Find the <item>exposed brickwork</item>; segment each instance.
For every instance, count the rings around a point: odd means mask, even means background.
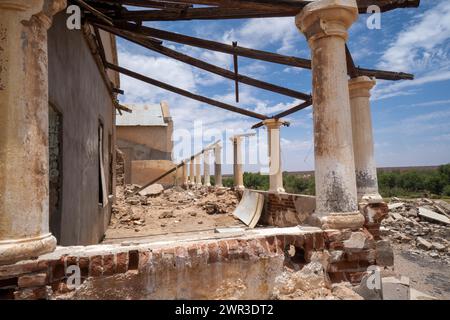
[[[86,250],[86,255],[78,255],[63,254],[47,260],[26,261],[12,266],[0,266],[0,298],[23,299],[46,299],[52,294],[62,294],[70,291],[66,282],[71,273],[66,273],[69,266],[79,266],[81,275],[81,284],[89,277],[105,277],[120,273],[133,272],[165,272],[186,268],[193,268],[216,263],[225,263],[237,260],[249,261],[277,256],[284,256],[288,246],[292,245],[304,252],[309,252],[326,249],[324,235],[320,231],[301,234],[286,234],[226,239],[220,239],[187,243],[179,243],[175,245],[158,248],[134,248],[118,247],[117,253],[107,250],[101,251],[101,246],[95,246],[99,252]]]
[[[311,196],[285,193],[273,193],[258,191],[264,195],[265,199],[265,203],[260,223],[267,225],[281,227],[289,227],[303,224],[314,211],[315,209],[315,198]]]
[[[117,149],[116,150],[116,185],[121,186],[123,186],[125,182],[125,165],[124,154],[121,150]]]
[[[364,228],[354,232],[350,230],[325,230],[324,235],[325,246],[328,250],[331,256],[331,262],[329,266],[328,271],[331,280],[335,282],[344,281],[349,281],[354,283],[359,282],[367,270],[368,266],[375,264],[376,251],[374,237],[367,229]]]

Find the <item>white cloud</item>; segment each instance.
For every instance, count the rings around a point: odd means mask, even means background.
[[[373,89],[372,96],[372,100],[379,100],[397,96],[411,95],[417,93],[413,91],[405,91],[405,89],[413,87],[418,87],[422,85],[435,82],[444,81],[450,80],[450,71],[436,70],[412,80],[406,80],[401,82],[391,83],[387,85],[387,82],[382,82]]]
[[[222,42],[230,43],[237,40],[239,45],[252,48],[260,49],[273,44],[281,44],[277,52],[282,53],[292,52],[295,49],[293,45],[295,41],[303,37],[299,32],[295,26],[294,18],[288,17],[283,17],[279,18],[255,19],[248,20],[240,29],[232,29],[226,32],[222,38]]]
[[[419,71],[425,70],[431,66],[444,63],[448,66],[448,53],[444,46],[446,42],[450,37],[450,1],[440,1],[437,5],[412,19],[410,24],[405,31],[400,32],[396,39],[384,53],[379,64],[380,68],[402,71],[412,70]]]

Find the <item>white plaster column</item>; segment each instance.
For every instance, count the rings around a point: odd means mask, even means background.
[[[205,149],[203,158],[204,170],[204,185],[207,186],[211,186],[210,177],[210,150],[206,150]]]
[[[191,159],[189,163],[189,185],[195,185],[195,180],[194,163],[194,159]]]
[[[296,18],[296,24],[307,39],[311,50],[312,61],[314,137],[315,159],[316,215],[320,218],[323,228],[360,228],[364,222],[364,217],[358,212],[354,157],[353,150],[350,106],[346,60],[345,45],[348,35],[347,30],[356,20],[358,16],[358,8],[355,0],[320,0],[308,4]]]
[[[222,181],[222,174],[221,170],[222,162],[222,151],[221,153],[222,148],[220,144],[216,144],[214,147],[214,160],[215,180],[215,186],[217,187],[221,187],[223,186]]]
[[[268,119],[263,122],[266,127],[267,127],[268,137],[269,165],[269,175],[270,185],[269,192],[277,193],[281,193],[285,192],[283,185],[283,181],[281,160],[280,137],[280,128],[283,122],[278,119]]]
[[[201,186],[202,185],[201,168],[201,160],[202,156],[200,155],[198,155],[195,159],[195,183],[197,186]]]
[[[242,162],[242,149],[241,144],[242,140],[242,136],[235,136],[231,138],[233,143],[234,157],[233,174],[234,172],[234,187],[238,189],[244,189],[243,175]]]
[[[370,78],[366,76],[361,76],[348,80],[352,120],[353,144],[355,164],[356,181],[358,200],[367,203],[381,203],[383,200],[378,191],[377,171],[374,156],[374,146],[370,104],[370,91],[376,83],[375,79]]]
[[[48,118],[48,77],[47,32],[51,25],[53,15],[65,7],[65,1],[41,0],[1,0],[0,5],[0,208],[0,265],[9,264],[53,251],[56,245],[56,240],[49,231]]]

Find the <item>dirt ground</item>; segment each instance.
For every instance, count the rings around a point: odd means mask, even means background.
[[[415,289],[430,295],[438,299],[450,300],[450,265],[439,259],[435,259],[427,255],[421,254],[410,250],[409,246],[394,245],[394,266],[395,274],[405,276],[410,279],[410,286]]]
[[[163,191],[159,194],[146,196],[138,195],[132,196],[131,194],[137,187],[129,185],[117,187],[117,200],[114,206],[110,225],[103,241],[107,241],[159,235],[183,233],[197,231],[213,231],[216,227],[245,226],[231,214],[239,202],[238,195],[232,190],[228,188],[216,189],[212,187],[202,187],[185,190],[179,187],[174,187]]]

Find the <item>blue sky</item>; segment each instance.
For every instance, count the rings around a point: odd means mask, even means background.
[[[378,81],[371,100],[377,166],[396,166],[436,165],[450,162],[450,0],[422,0],[419,9],[400,9],[382,14],[380,30],[369,30],[366,26],[367,15],[360,15],[359,20],[352,26],[348,44],[357,65],[367,68],[374,68],[413,73],[416,78],[412,81]],[[270,115],[286,109],[298,103],[294,99],[263,90],[240,84],[240,104],[234,102],[234,81],[211,74],[119,39],[119,61],[121,65],[154,78],[196,93],[251,110]],[[311,56],[304,37],[295,26],[293,18],[272,18],[212,21],[191,21],[147,23],[149,26],[230,44],[235,40],[242,46],[306,58]],[[194,126],[202,125],[204,134],[215,128],[220,130],[224,141],[228,141],[228,133],[247,132],[258,120],[235,114],[176,95],[121,75],[122,87],[126,94],[120,97],[122,103],[145,103],[156,104],[163,100],[168,100],[175,125],[176,137],[184,133],[194,133]],[[291,122],[291,127],[281,129],[283,169],[291,171],[312,170],[314,166],[312,123],[312,107],[285,118]],[[311,71],[239,57],[239,73],[304,92],[311,93]],[[164,41],[165,45],[232,71],[232,56]],[[216,138],[210,136],[196,132],[195,139],[200,142],[192,145],[192,149],[199,149]],[[261,141],[260,157],[264,158],[265,130],[257,130]],[[246,142],[247,159],[258,152]],[[261,165],[247,165],[246,170],[259,170]],[[184,156],[177,146],[174,157],[179,159]],[[223,170],[230,173],[231,165]]]

